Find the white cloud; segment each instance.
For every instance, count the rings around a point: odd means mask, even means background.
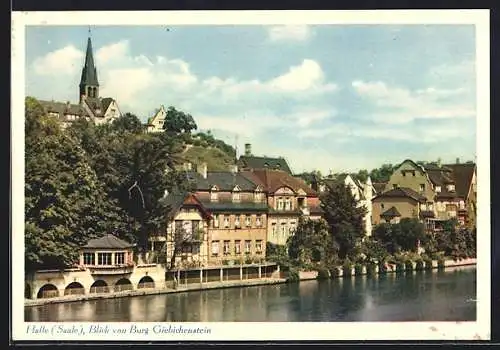
[[[214,114],[210,109],[224,109],[224,115],[234,114],[226,126],[231,125],[235,113],[249,115],[259,113],[262,106],[266,106],[268,114],[273,114],[273,106],[285,99],[291,101],[301,101],[301,106],[308,107],[310,97],[325,96],[338,90],[337,85],[327,81],[320,65],[312,59],[305,59],[272,78],[265,80],[254,79],[250,80],[239,80],[232,78],[210,77],[200,77],[193,73],[188,63],[180,59],[161,56],[149,57],[142,55],[131,55],[129,41],[122,40],[97,49],[95,55],[99,78],[101,96],[111,96],[116,98],[122,110],[130,111],[144,117],[160,104],[170,104],[182,109],[186,109],[195,116],[208,113]],[[34,74],[55,78],[60,75],[61,70],[77,79],[83,62],[83,52],[72,46],[67,46],[38,59],[33,64]],[[322,118],[303,117],[301,123],[306,125]],[[66,89],[61,95],[66,99],[73,99]],[[55,92],[56,86],[50,91]]]
[[[269,40],[273,42],[280,41],[304,41],[308,39],[313,35],[313,31],[309,26],[305,25],[280,25],[269,27],[268,32],[268,36]]]
[[[80,68],[83,56],[83,52],[72,45],[67,46],[49,53],[45,56],[35,59],[33,63],[33,68],[36,74],[43,75],[60,74],[67,75],[71,75],[75,70]]]
[[[404,124],[419,119],[440,119],[469,118],[474,117],[476,113],[472,89],[465,87],[458,87],[451,89],[443,89],[434,87],[430,87],[422,89],[412,90],[405,88],[393,86],[389,86],[383,82],[366,82],[357,80],[352,82],[352,86],[357,94],[361,97],[364,98],[375,107],[369,114],[367,118],[378,123],[391,124]]]

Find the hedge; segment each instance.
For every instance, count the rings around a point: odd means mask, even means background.
[[[404,272],[405,268],[405,264],[402,262],[397,262],[396,265],[396,272]]]
[[[431,259],[425,259],[424,262],[424,269],[427,270],[431,270],[433,268],[432,261]]]
[[[355,267],[355,275],[362,275],[363,269],[363,265],[359,264],[356,264]]]
[[[320,280],[325,280],[330,278],[330,274],[328,270],[329,269],[324,268],[320,268],[319,270],[318,268],[318,272],[317,279]]]
[[[346,277],[351,276],[352,274],[352,266],[347,264],[344,264],[343,269],[343,276]]]
[[[298,282],[299,280],[299,272],[294,268],[290,268],[288,272],[287,282]]]
[[[367,275],[372,276],[376,274],[376,264],[372,263],[370,263],[366,265],[366,269]]]
[[[418,271],[420,271],[424,270],[424,261],[421,259],[416,261],[416,265],[415,269]]]
[[[405,270],[408,271],[412,271],[413,269],[413,262],[411,260],[407,260],[405,263]]]
[[[438,262],[438,269],[443,269],[445,268],[445,264],[444,259],[439,259]]]
[[[338,268],[334,268],[330,270],[330,277],[332,278],[336,277],[339,277],[340,273]]]

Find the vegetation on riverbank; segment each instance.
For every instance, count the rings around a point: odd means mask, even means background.
[[[371,237],[363,237],[363,221],[364,209],[357,206],[348,186],[340,185],[329,186],[321,199],[322,207],[325,212],[324,220],[301,219],[294,234],[290,238],[285,246],[278,246],[268,243],[268,260],[279,263],[284,271],[290,271],[290,280],[297,280],[298,271],[318,271],[318,279],[337,276],[340,266],[343,276],[349,276],[354,273],[359,274],[363,271],[372,276],[377,266],[380,274],[386,272],[390,266],[395,268],[396,272],[428,269],[432,268],[432,260],[437,261],[438,268],[443,268],[445,260],[459,260],[476,257],[476,231],[460,227],[455,219],[444,222],[442,231],[430,234],[425,232],[423,224],[416,219],[405,218],[395,224],[384,223],[375,227]]]

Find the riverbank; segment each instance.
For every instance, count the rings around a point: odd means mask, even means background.
[[[273,284],[286,283],[286,279],[282,278],[264,278],[262,279],[215,282],[205,282],[201,284],[195,284],[179,285],[176,289],[168,288],[145,288],[118,292],[106,293],[97,293],[81,295],[70,295],[44,299],[25,299],[24,307],[47,305],[51,304],[75,302],[102,299],[112,299],[128,297],[165,294],[180,293],[184,292],[205,290],[254,286],[263,285],[269,285]]]
[[[432,260],[432,265],[427,267],[423,266],[421,269],[431,270],[441,268],[445,269],[463,266],[475,266],[477,262],[476,258],[467,258],[469,259],[455,260],[444,260],[441,266],[439,260]],[[362,266],[360,270],[355,267],[353,266],[347,271],[342,267],[336,267],[336,276],[332,276],[332,272],[329,270],[329,277],[342,277],[346,275],[351,276],[367,275],[368,273],[366,266]],[[387,264],[384,273],[392,273],[418,270],[419,268],[416,262],[412,262],[411,268],[405,264],[402,264],[398,270],[398,266],[394,264]],[[298,280],[302,281],[318,279],[319,271],[299,271],[298,276]],[[381,273],[378,266],[375,266],[374,274],[378,274]]]

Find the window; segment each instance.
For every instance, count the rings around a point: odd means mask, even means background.
[[[262,252],[262,240],[256,240],[255,246],[255,250],[257,254],[261,254]]]
[[[183,245],[182,249],[182,253],[187,254],[192,253],[192,246],[190,245]]]
[[[285,201],[285,210],[291,210],[291,199],[289,198],[288,197]]]
[[[235,251],[235,255],[237,255],[241,254],[241,241],[239,240],[235,240],[235,247],[234,245]]]
[[[125,263],[125,253],[123,252],[118,252],[116,253],[115,254],[115,265],[121,265]]]
[[[272,232],[273,236],[276,236],[276,223],[272,223]]]
[[[305,199],[303,198],[298,198],[298,205],[301,209],[302,208],[305,206]]]
[[[245,240],[245,254],[250,254],[251,250],[251,241],[249,240]]]
[[[278,198],[277,205],[277,210],[283,210],[284,206],[283,200],[282,198]]]
[[[257,215],[259,216],[256,216],[256,225],[257,227],[261,227],[262,223],[262,221],[261,216]]]
[[[412,171],[412,176],[415,177],[415,171]]]
[[[212,256],[217,256],[219,253],[219,241],[212,241],[211,246]]]
[[[465,203],[462,199],[459,203],[459,208],[461,209],[465,209]]]
[[[421,192],[425,191],[425,184],[420,184],[420,190]]]
[[[426,204],[428,205],[427,206],[428,210],[433,211],[433,204],[434,203],[430,202]]]
[[[281,232],[283,236],[283,238],[286,234],[286,224],[284,221],[281,225]]]
[[[245,216],[245,223],[247,227],[250,227],[251,225],[251,217],[249,216]]]
[[[240,200],[240,193],[238,192],[233,192],[232,197],[233,202],[239,202]]]
[[[93,253],[84,253],[83,256],[83,261],[84,265],[95,265],[95,254]]]
[[[224,216],[224,226],[225,228],[229,228],[229,220],[228,216]]]
[[[384,204],[382,203],[380,205],[382,210],[383,208],[384,210]]]
[[[235,226],[236,228],[240,228],[240,215],[236,215],[235,218]]]
[[[98,253],[98,265],[112,265],[112,254],[110,253]]]
[[[230,242],[229,240],[225,240],[224,242],[223,251],[224,255],[229,255],[230,253]]]
[[[254,194],[255,202],[261,202],[263,197],[262,192],[255,192]]]
[[[427,210],[426,204],[422,203],[421,206],[420,210],[421,209],[423,211]]]
[[[398,185],[396,184],[391,185],[393,186],[393,189],[397,189],[398,187]]]
[[[455,185],[451,184],[450,183],[447,187],[447,189],[450,193],[451,192],[455,191]]]
[[[195,232],[200,228],[200,221],[198,220],[193,220],[191,224],[192,228],[192,232],[194,233]]]
[[[218,228],[219,226],[219,219],[218,215],[214,214],[213,217],[213,226],[214,228]]]
[[[178,233],[182,232],[183,226],[183,224],[181,220],[176,220],[175,223],[175,230],[173,230],[177,233]]]
[[[442,192],[441,191],[441,186],[436,186],[435,191],[438,193]]]
[[[404,177],[406,176],[406,171],[402,170],[401,172]]]
[[[218,193],[216,191],[212,190],[211,189],[210,196],[210,200],[213,202],[218,200]]]

